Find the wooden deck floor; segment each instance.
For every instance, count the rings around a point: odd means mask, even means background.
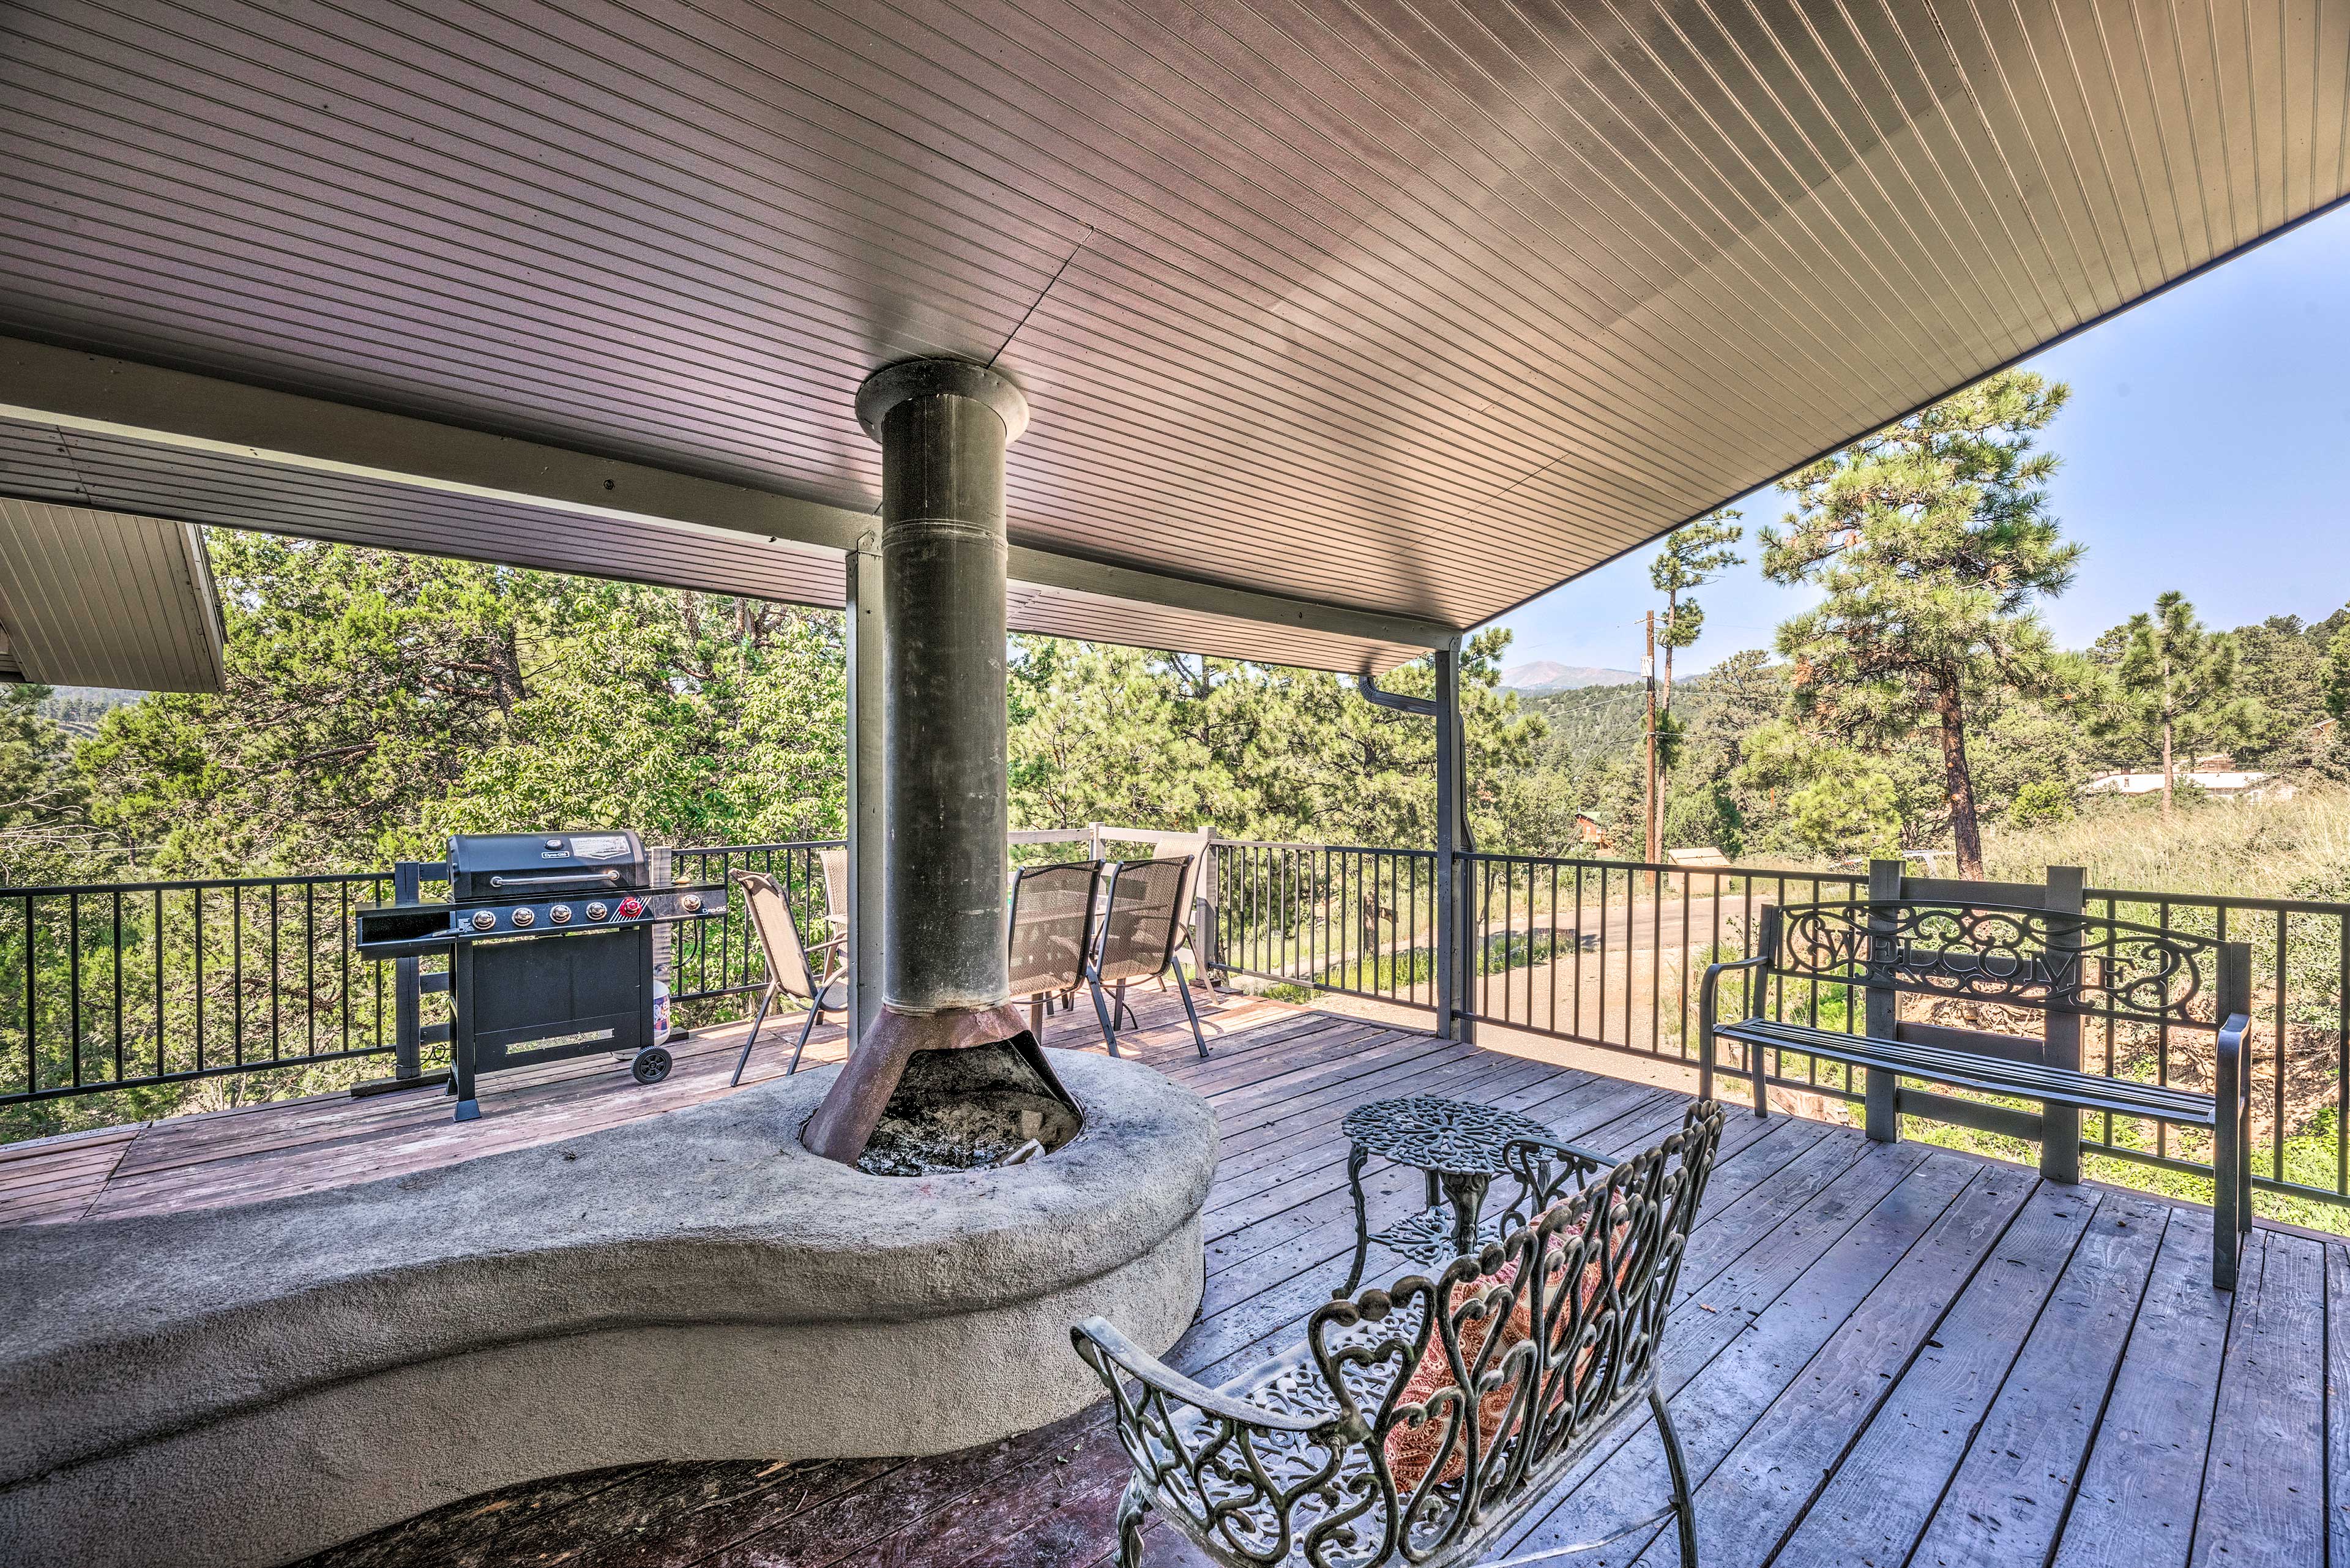
[[[452,1121],[452,1102],[437,1087],[359,1099],[341,1095],[262,1104],[0,1147],[0,1226],[184,1210],[359,1182],[509,1148],[535,1146],[727,1095],[747,1025],[738,1023],[703,1031],[672,1047],[677,1064],[658,1085],[637,1085],[621,1056],[604,1054],[482,1075],[480,1120],[461,1125]],[[803,1015],[793,1014],[764,1028],[742,1081],[745,1088],[783,1074]],[[1099,1047],[1099,1031],[1086,1009],[1081,1028],[1057,1013],[1047,1027],[1052,1044]],[[844,1031],[832,1024],[814,1033],[802,1068],[842,1059]],[[1243,1028],[1268,1009],[1287,1013],[1280,1004],[1234,997],[1217,1027]],[[1180,1008],[1170,994],[1149,998],[1144,1015]]]
[[[2208,1288],[2208,1213],[2107,1189],[2046,1187],[2030,1170],[1913,1144],[1874,1147],[1850,1128],[1735,1112],[1669,1327],[1663,1376],[1699,1486],[1701,1556],[1708,1568],[2006,1565],[2350,1565],[2350,1410],[2329,1388],[2350,1375],[2350,1315],[2329,1312],[2350,1290],[2350,1251],[2301,1234],[2262,1228],[2232,1299]],[[1126,1469],[1098,1407],[1052,1428],[985,1448],[925,1460],[644,1465],[525,1486],[452,1506],[312,1559],[312,1568],[567,1563],[580,1568],[987,1568],[1100,1564],[1115,1555],[1110,1517]],[[1218,1381],[1285,1342],[1344,1275],[1352,1232],[1337,1120],[1355,1103],[1407,1092],[1452,1095],[1528,1112],[1571,1138],[1619,1153],[1647,1146],[1679,1119],[1678,1094],[1332,1015],[1245,1002],[1211,1014],[1215,1058],[1198,1062],[1170,998],[1149,998],[1138,1053],[1211,1099],[1222,1121],[1221,1165],[1207,1214],[1207,1298],[1173,1360],[1194,1376]],[[711,1035],[660,1090],[632,1091],[586,1071],[496,1085],[461,1143],[445,1135],[446,1103],[428,1095],[245,1111],[141,1130],[116,1156],[57,1147],[58,1177],[91,1215],[223,1200],[520,1141],[536,1141],[723,1091],[737,1033]],[[1661,1450],[1645,1424],[1568,1476],[1530,1518],[1513,1552],[1587,1538],[1665,1497]],[[1669,1535],[1636,1538],[1572,1562],[1673,1563]],[[1418,1179],[1375,1172],[1370,1190],[1391,1217],[1419,1199]],[[1164,1565],[1204,1561],[1154,1526],[1147,1561]]]

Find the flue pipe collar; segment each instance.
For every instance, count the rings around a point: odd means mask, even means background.
[[[884,420],[894,407],[914,398],[942,395],[960,397],[983,403],[997,414],[1004,426],[1006,445],[1017,440],[1028,426],[1028,407],[1024,393],[1008,378],[990,369],[968,361],[941,358],[902,360],[876,371],[860,385],[856,401],[856,413],[867,434],[879,442]]]

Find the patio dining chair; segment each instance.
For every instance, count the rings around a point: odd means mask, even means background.
[[[1185,972],[1178,956],[1186,930],[1185,894],[1190,886],[1192,857],[1112,864],[1107,905],[1091,977],[1111,1054],[1118,1054],[1114,1021],[1123,1009],[1125,987],[1133,981],[1173,975],[1202,1059],[1210,1054]],[[1117,1009],[1103,1009],[1099,988],[1107,984],[1118,987]]]
[[[1068,998],[1079,984],[1091,982],[1089,959],[1097,941],[1102,862],[1082,862],[1021,867],[1014,877],[1008,920],[1010,998],[1028,1005],[1031,1030],[1041,1045],[1045,1038],[1044,1019],[1055,996]],[[1092,992],[1112,1055],[1118,1054],[1110,1021],[1097,985]]]
[[[851,919],[847,868],[847,851],[845,846],[819,851],[818,857],[824,890],[827,936],[833,948],[824,969],[824,978],[829,981],[847,963],[848,950],[847,941]]]
[[[832,977],[829,959],[821,980],[809,963],[809,955],[840,948],[846,935],[836,935],[811,950],[804,946],[790,905],[775,877],[764,873],[737,872],[733,876],[765,959],[767,981],[730,1085],[739,1084],[769,1009],[785,995],[805,999],[808,1012],[785,1075],[795,1073],[813,1029],[826,1012],[847,1012],[846,981]]]

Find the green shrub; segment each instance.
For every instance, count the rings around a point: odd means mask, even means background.
[[[2043,779],[2026,783],[2018,789],[2006,814],[2007,826],[2019,829],[2069,821],[2076,815],[2072,790],[2060,780]]]

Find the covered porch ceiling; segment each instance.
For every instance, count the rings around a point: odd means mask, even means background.
[[[241,525],[823,604],[841,602],[840,553],[873,524],[879,461],[852,412],[857,385],[881,363],[945,354],[991,364],[1024,387],[1035,418],[1010,461],[1014,627],[1353,671],[1386,670],[1842,442],[2339,201],[2350,187],[2350,5],[2339,0],[2061,1],[2024,7],[1873,3],[1421,4],[764,5],[447,0],[350,10],[306,0],[25,0],[0,12],[0,493],[109,511]]]
[[[189,524],[0,496],[0,680],[161,691],[216,692],[224,686],[224,652],[221,618],[201,534]]]

